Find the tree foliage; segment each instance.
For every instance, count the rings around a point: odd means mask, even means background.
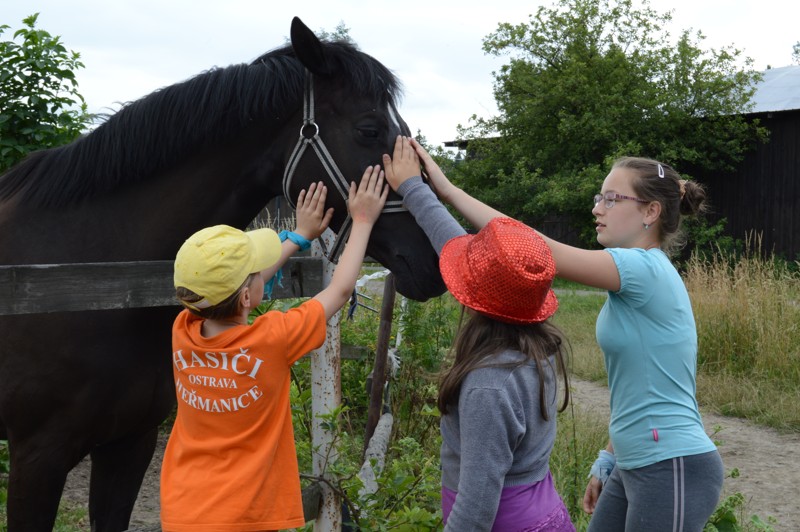
[[[357,44],[350,34],[350,28],[349,28],[342,19],[331,32],[323,28],[318,29],[315,33],[320,40],[333,42],[336,41],[346,42],[353,45]],[[288,36],[284,36],[284,45],[291,45],[291,40]]]
[[[84,66],[78,53],[65,49],[58,36],[51,36],[47,31],[36,29],[38,13],[23,19],[24,27],[16,31],[11,40],[0,41],[0,172],[4,171],[34,150],[52,147],[67,143],[79,136],[91,119],[83,97],[79,94],[75,71]],[[7,25],[0,25],[0,36],[11,27]]]
[[[356,44],[350,34],[350,30],[342,20],[336,26],[333,31],[330,32],[322,28],[317,32],[317,35],[320,39],[330,41],[343,41],[352,44]]]
[[[735,48],[702,49],[703,33],[684,30],[674,40],[668,30],[672,14],[655,12],[645,0],[639,9],[629,0],[557,0],[553,7],[540,7],[527,24],[503,24],[484,40],[484,52],[510,59],[495,75],[494,92],[500,114],[494,118],[474,118],[471,127],[460,129],[459,136],[468,139],[472,157],[452,176],[458,183],[508,214],[538,226],[554,218],[551,213],[568,216],[577,226],[590,229],[590,198],[597,192],[612,160],[621,155],[647,156],[668,162],[684,173],[700,170],[728,171],[764,132],[757,124],[749,123],[740,114],[747,111],[760,74],[751,69],[752,61]],[[594,241],[593,232],[583,234],[584,242]]]

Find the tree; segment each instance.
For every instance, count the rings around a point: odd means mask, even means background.
[[[334,41],[343,41],[352,44],[356,44],[350,34],[350,29],[345,25],[344,21],[340,21],[332,32],[329,32],[322,28],[317,32],[318,37],[323,40]]]
[[[793,47],[793,51],[792,55],[793,61],[795,64],[800,65],[800,41],[797,41]]]
[[[75,71],[84,66],[78,53],[66,50],[58,36],[53,37],[47,31],[35,29],[38,13],[23,19],[24,27],[13,34],[12,40],[0,41],[0,172],[4,171],[20,160],[31,151],[65,144],[77,138],[91,120],[83,97],[79,94]],[[10,27],[3,24],[0,28],[0,36]]]
[[[329,31],[324,28],[320,28],[316,33],[317,37],[321,40],[330,42],[337,41],[345,42],[356,46],[354,39],[350,36],[350,28],[348,28],[343,20],[340,20],[333,31]],[[291,38],[284,36],[284,44],[287,45],[291,44]]]
[[[459,135],[470,140],[471,160],[458,166],[454,179],[484,200],[537,227],[556,213],[566,216],[582,229],[584,243],[595,242],[589,218],[591,197],[598,191],[612,160],[621,155],[641,155],[669,162],[682,172],[712,168],[722,172],[731,169],[755,139],[765,136],[762,128],[743,119],[761,74],[751,71],[752,59],[744,58],[745,69],[737,67],[741,52],[730,47],[705,51],[699,47],[704,35],[683,30],[673,43],[667,30],[672,15],[654,12],[645,0],[637,10],[631,0],[558,0],[554,7],[540,7],[527,24],[500,24],[497,31],[484,39],[484,52],[496,55],[508,55],[511,60],[496,73],[494,91],[500,115],[490,118],[474,118],[470,128],[461,128]]]

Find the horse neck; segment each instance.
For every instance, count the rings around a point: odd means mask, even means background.
[[[272,198],[282,194],[281,180],[290,142],[282,128],[270,128],[262,126],[251,126],[245,130],[239,138],[187,160],[179,166],[157,179],[149,181],[150,186],[135,198],[144,207],[146,215],[134,232],[138,235],[146,235],[153,229],[167,225],[176,240],[166,246],[171,249],[196,230],[210,225],[223,224],[244,228]],[[153,206],[153,197],[162,198]]]
[[[281,184],[283,168],[293,136],[284,133],[283,124],[249,126],[229,142],[201,150],[170,169],[117,191],[70,208],[42,210],[17,209],[16,218],[25,222],[24,226],[36,231],[39,250],[29,249],[28,262],[59,262],[58,256],[68,253],[84,262],[122,260],[146,260],[171,259],[182,242],[195,231],[210,225],[225,224],[244,228],[272,198],[282,194]],[[23,235],[19,234],[19,242],[8,242],[8,249],[24,249]]]

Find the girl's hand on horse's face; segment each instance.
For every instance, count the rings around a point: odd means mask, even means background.
[[[383,163],[386,170],[386,178],[390,186],[396,191],[402,183],[412,177],[421,175],[420,168],[420,159],[416,152],[412,146],[408,137],[398,136],[396,140],[392,158],[387,154],[383,154]]]
[[[327,193],[327,188],[321,181],[318,183],[312,183],[309,187],[308,192],[302,190],[298,197],[296,213],[297,225],[295,232],[299,234],[308,240],[313,240],[320,236],[328,226],[332,218],[334,210],[332,207],[325,211],[325,205]]]
[[[367,167],[359,184],[351,183],[349,193],[348,208],[354,223],[363,223],[374,224],[382,210],[389,193],[389,187],[384,184],[384,174],[379,165]]]
[[[442,199],[447,201],[447,198],[454,188],[446,176],[438,165],[424,148],[412,137],[409,141],[411,146],[420,159],[428,177],[429,184],[436,194]]]

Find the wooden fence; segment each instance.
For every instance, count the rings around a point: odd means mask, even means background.
[[[173,282],[173,260],[160,261],[95,263],[17,265],[0,265],[0,315],[11,315],[89,310],[105,310],[150,307],[177,306]],[[276,285],[272,294],[275,299],[313,296],[323,289],[322,259],[309,257],[292,257],[282,270],[283,276],[282,286]]]

